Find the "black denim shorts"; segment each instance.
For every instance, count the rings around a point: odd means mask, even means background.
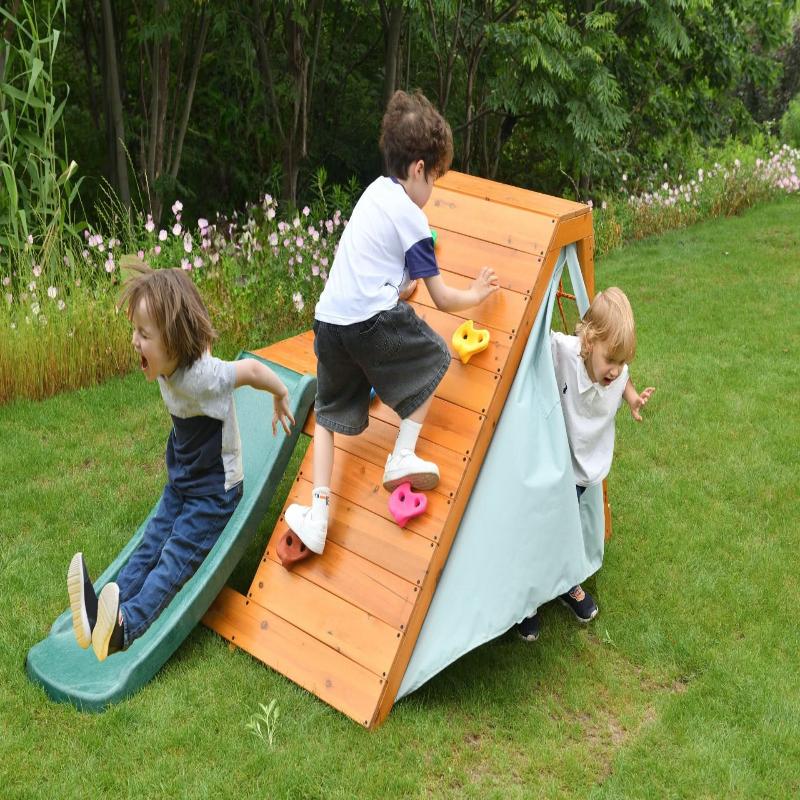
[[[318,321],[314,322],[318,385],[315,403],[316,420],[326,429],[349,435],[357,435],[367,427],[371,389],[404,420],[429,398],[444,376],[450,363],[450,353],[444,340],[423,321],[406,302],[399,302],[394,308],[381,312],[367,320],[349,325],[339,325]]]

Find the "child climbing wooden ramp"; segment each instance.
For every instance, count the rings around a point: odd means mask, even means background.
[[[417,313],[452,346],[452,335],[467,319],[489,334],[489,344],[463,363],[455,349],[448,372],[438,388],[418,444],[417,455],[438,464],[441,476],[437,489],[427,492],[426,511],[399,527],[389,510],[389,493],[382,488],[383,469],[396,437],[400,419],[376,398],[371,407],[369,427],[358,437],[335,436],[336,452],[326,552],[284,569],[275,548],[287,525],[280,517],[246,596],[225,588],[207,613],[203,622],[228,639],[369,729],[381,723],[393,705],[505,401],[561,248],[576,242],[583,276],[590,298],[594,293],[592,221],[588,206],[452,172],[438,181],[424,211],[437,234],[436,254],[448,286],[467,287],[485,264],[495,268],[502,287],[480,306],[453,315],[436,309],[422,281],[410,301]],[[312,332],[258,350],[256,354],[302,374],[316,372]],[[311,494],[312,441],[286,503],[304,502]],[[313,412],[305,423],[305,431],[313,436]]]

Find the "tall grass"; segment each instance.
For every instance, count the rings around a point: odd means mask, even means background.
[[[22,0],[16,17],[0,6],[0,24],[13,32],[10,41],[0,44],[4,49],[0,79],[0,231],[0,260],[15,266],[33,254],[35,262],[54,273],[61,267],[65,241],[76,237],[77,231],[72,219],[72,208],[77,198],[80,180],[72,181],[77,165],[68,159],[62,119],[68,88],[64,88],[63,97],[57,97],[53,70],[53,62],[60,38],[59,21],[66,22],[66,0],[55,0],[51,3],[35,3],[30,0]]]

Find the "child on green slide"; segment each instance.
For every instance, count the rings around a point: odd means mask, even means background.
[[[229,362],[211,356],[210,348],[216,334],[196,286],[182,269],[152,270],[143,262],[130,262],[131,278],[125,283],[120,300],[133,327],[132,343],[147,381],[156,380],[173,422],[166,449],[167,482],[155,513],[147,525],[140,543],[117,577],[96,596],[81,552],[75,554],[68,569],[67,582],[74,632],[79,645],[86,650],[91,645],[100,662],[110,654],[127,648],[151,626],[178,591],[194,574],[216,542],[241,499],[243,487],[241,445],[233,397],[234,388],[247,385],[274,395],[273,436],[279,423],[288,434],[295,421],[290,411],[287,388],[270,368],[253,358]]]

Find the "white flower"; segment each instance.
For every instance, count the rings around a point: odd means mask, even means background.
[[[6,293],[5,297],[7,304],[11,305],[13,302],[13,294],[11,293]]]
[[[305,206],[302,210],[302,212],[303,216],[308,217],[310,212],[310,210],[308,206]]]
[[[147,220],[145,224],[145,228],[148,233],[152,233],[155,229],[155,225],[151,215],[149,213],[147,216]]]
[[[9,276],[5,276],[2,281],[3,286],[9,286],[11,282],[11,278]]]
[[[622,176],[622,180],[623,182],[627,182],[628,178],[627,173],[623,173]]]
[[[278,237],[276,232],[272,232],[269,237],[268,240],[270,245],[274,247],[276,247],[278,243]]]
[[[48,296],[52,299],[54,299],[57,295],[57,288],[52,286],[50,286],[47,291]]]
[[[274,219],[276,215],[275,209],[271,207],[267,210],[267,218],[270,220]]]
[[[104,265],[106,273],[110,273],[113,272],[115,268],[115,264],[112,256],[109,256]]]
[[[205,264],[200,256],[196,256],[193,261],[193,265],[195,269],[200,268]]]
[[[187,232],[184,237],[183,242],[183,247],[186,253],[191,253],[192,251],[193,244],[191,235]]]
[[[59,311],[63,311],[65,309],[66,305],[63,299],[59,299],[57,303],[57,307]]]
[[[176,200],[172,207],[171,206],[173,214],[177,216],[183,209],[183,205],[181,201]]]
[[[39,265],[34,265],[32,271],[35,277],[37,277],[37,278],[41,275],[42,271],[42,267]]]
[[[28,290],[31,292],[35,291],[37,285],[35,281],[31,281],[28,285]]]
[[[166,241],[168,234],[166,230],[164,229],[160,229],[158,237],[160,241]]]
[[[174,226],[172,227],[172,231],[173,235],[178,236],[181,234],[182,229],[180,223],[176,222]]]
[[[31,312],[34,316],[38,315],[40,311],[40,307],[38,302],[33,302],[31,305]]]
[[[207,220],[203,218],[199,218],[198,221],[198,226],[202,232],[203,230],[207,228],[209,224]]]
[[[302,296],[300,292],[295,292],[292,296],[292,300],[295,307],[298,312],[302,311],[304,307],[304,302]]]

